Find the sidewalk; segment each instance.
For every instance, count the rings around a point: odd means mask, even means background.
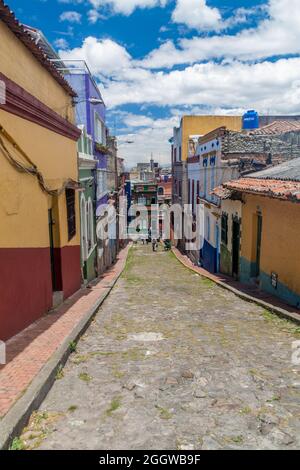
[[[257,287],[241,283],[228,276],[221,274],[213,274],[203,268],[195,266],[191,260],[189,259],[187,255],[183,255],[177,248],[173,247],[172,251],[175,256],[183,265],[197,273],[211,280],[222,287],[233,292],[234,293],[245,300],[253,302],[279,315],[296,322],[300,324],[300,311],[282,301],[278,298],[268,293],[261,290]]]
[[[80,336],[99,307],[109,293],[125,267],[127,257],[130,246],[129,245],[119,253],[117,262],[98,280],[92,283],[90,288],[83,288],[69,299],[59,308],[43,317],[23,331],[9,340],[6,344],[7,358],[7,364],[0,367],[0,427],[3,428],[3,420],[14,405],[23,395],[32,382],[39,374],[57,350],[62,347],[66,341],[72,338],[72,334]],[[66,347],[68,351],[68,342]]]

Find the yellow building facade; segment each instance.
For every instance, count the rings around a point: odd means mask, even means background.
[[[242,116],[224,116],[204,115],[202,116],[183,116],[181,123],[181,143],[182,149],[181,151],[182,161],[186,161],[188,157],[189,139],[191,135],[201,135],[203,136],[223,126],[229,130],[236,131],[241,131],[242,127]]]
[[[242,213],[241,261],[240,280],[246,282],[253,278],[258,277],[260,287],[264,290],[283,299],[292,305],[300,307],[300,252],[299,247],[300,225],[300,204],[294,202],[253,195],[247,194],[243,195]]]
[[[231,257],[233,265],[238,263],[238,279],[243,283],[251,283],[291,305],[300,308],[300,252],[299,247],[300,225],[300,157],[241,179],[222,184],[225,191],[221,207],[222,217],[226,217],[228,222],[224,228],[227,232],[224,237],[222,249],[226,248],[227,257],[225,265],[229,275],[231,262],[227,260]]]
[[[0,299],[0,339],[5,340],[20,331],[53,307],[53,299],[65,299],[81,287],[80,259],[80,232],[78,196],[76,191],[78,187],[77,142],[80,133],[73,123],[73,104],[74,92],[48,61],[42,58],[41,52],[0,0],[0,79],[6,90],[5,103],[0,105],[0,272],[1,276]]]

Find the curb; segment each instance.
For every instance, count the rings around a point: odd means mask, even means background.
[[[248,302],[257,304],[259,306],[263,307],[279,317],[293,321],[295,323],[300,325],[300,315],[294,313],[273,305],[250,295],[242,292],[234,287],[230,286],[223,282],[208,274],[200,273],[198,272],[197,268],[188,265],[184,260],[179,257],[172,247],[172,253],[180,263],[188,269],[196,273],[200,276],[204,277],[210,280],[221,287],[233,293],[242,299]]]
[[[128,251],[122,260],[123,264],[120,271],[110,283],[104,287],[105,291],[88,311],[75,327],[71,333],[65,338],[60,346],[42,368],[33,380],[24,393],[15,403],[7,413],[0,421],[0,450],[8,450],[14,438],[19,435],[27,423],[31,415],[42,403],[55,381],[56,374],[60,366],[64,366],[71,354],[69,346],[71,342],[77,342],[89,327],[98,310],[110,293],[125,269],[130,246],[123,249]]]

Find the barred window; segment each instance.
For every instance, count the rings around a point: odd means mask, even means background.
[[[226,246],[228,242],[228,214],[224,213],[222,214],[221,229],[221,240]]]
[[[75,200],[75,190],[71,189],[66,189],[66,194],[67,214],[68,236],[69,241],[75,236],[76,232],[76,221]]]

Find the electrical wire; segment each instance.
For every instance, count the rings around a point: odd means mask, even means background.
[[[38,168],[19,145],[17,143],[11,135],[5,130],[0,123],[0,149],[2,154],[15,169],[20,172],[25,173],[37,178],[40,188],[46,193],[51,196],[58,196],[62,194],[69,185],[80,187],[80,183],[70,178],[64,182],[61,188],[55,190],[51,189],[47,186],[43,175]],[[13,146],[14,150],[18,152],[27,162],[31,166],[27,166],[23,163],[15,158],[11,153],[5,144],[2,136]]]

